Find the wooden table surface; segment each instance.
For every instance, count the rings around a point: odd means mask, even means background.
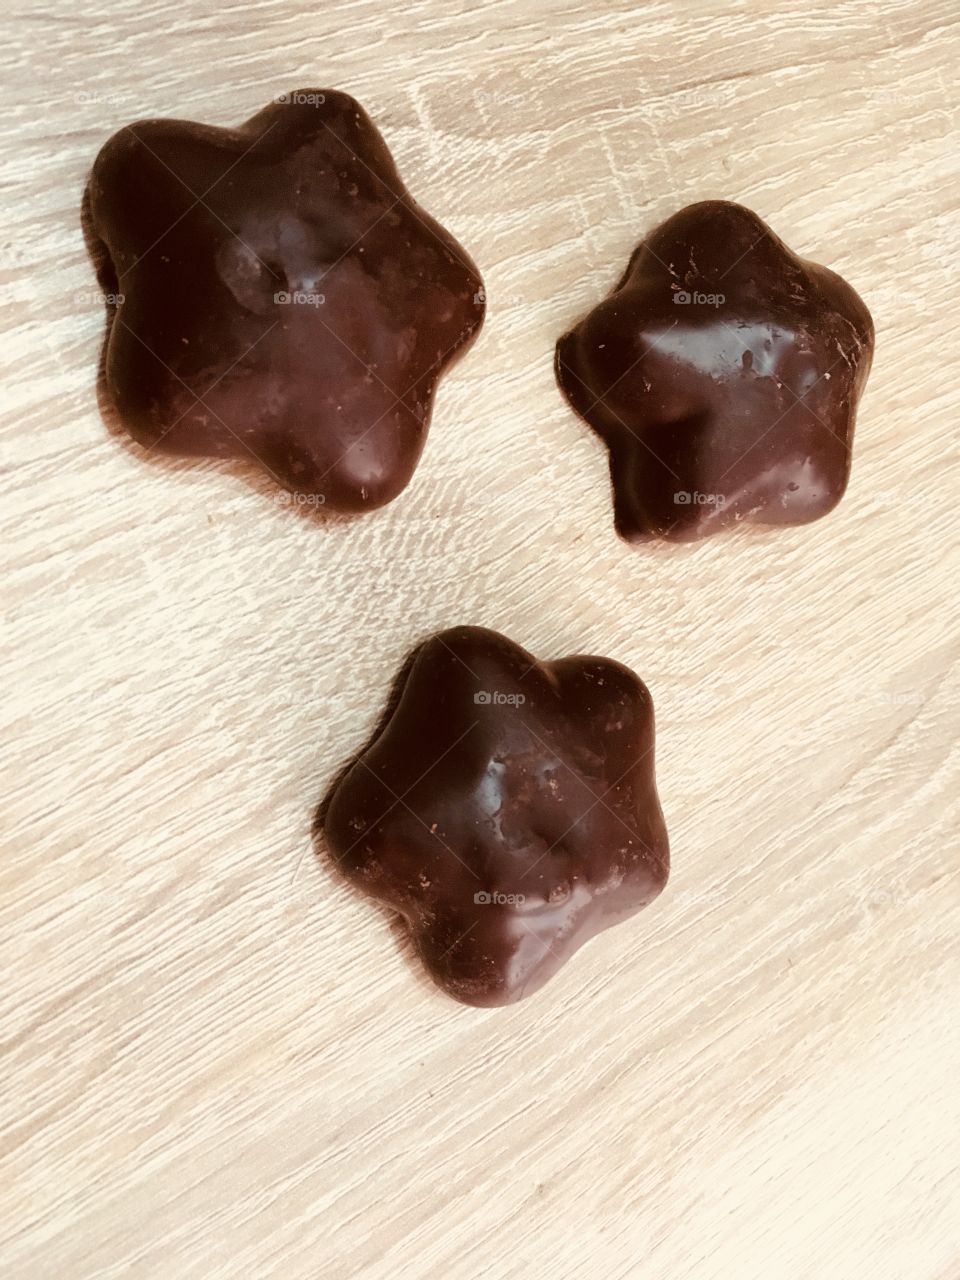
[[[2,470],[6,684],[0,971],[2,975],[2,1277],[565,1278],[664,1280],[953,1280],[960,1275],[960,1100],[957,679],[958,154],[953,80],[959,55],[955,2],[588,3],[535,0],[211,4],[59,1],[20,7],[2,49],[4,405]],[[466,245],[486,277],[489,317],[476,347],[442,382],[426,451],[409,489],[388,508],[354,521],[306,517],[278,502],[273,484],[241,466],[163,462],[109,434],[94,400],[103,314],[79,225],[80,194],[95,151],[121,125],[152,114],[237,124],[284,90],[313,86],[350,90],[377,120],[413,193]],[[673,878],[657,905],[593,942],[533,999],[502,1011],[462,1008],[430,987],[388,915],[343,884],[309,839],[313,806],[377,720],[393,673],[418,638],[463,621],[499,628],[542,657],[597,651],[631,664],[650,685],[658,712],[658,780],[673,843]],[[874,311],[879,342],[858,425],[851,489],[834,515],[805,529],[740,531],[689,548],[629,548],[613,535],[604,449],[560,399],[551,371],[555,337],[611,288],[640,235],[685,203],[719,196],[750,205],[797,251],[844,273]]]

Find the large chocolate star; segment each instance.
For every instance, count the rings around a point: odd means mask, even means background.
[[[392,500],[408,482],[421,452],[438,377],[475,336],[483,317],[483,287],[476,268],[452,236],[417,205],[403,186],[383,139],[356,100],[336,91],[305,90],[284,96],[235,130],[173,120],[149,120],[124,128],[108,141],[96,159],[88,190],[93,229],[106,248],[120,304],[113,318],[106,355],[106,388],[127,431],[144,446],[168,453],[253,458],[286,488],[342,511],[365,511]]]
[[[874,327],[863,301],[837,274],[793,254],[753,212],[735,204],[713,201],[692,205],[670,218],[638,246],[617,289],[557,344],[557,377],[569,401],[609,447],[616,528],[628,541],[658,536],[679,541],[697,539],[743,520],[776,525],[805,523],[824,515],[838,503],[847,485],[856,408],[872,359]]]
[[[437,634],[416,650],[388,722],[333,789],[323,827],[337,865],[364,890],[403,914],[430,976],[452,996],[471,1005],[505,1005],[535,991],[587,938],[639,910],[659,894],[668,876],[668,840],[655,788],[653,708],[648,690],[630,670],[608,658],[576,657],[541,663],[502,635],[478,627],[462,627]]]

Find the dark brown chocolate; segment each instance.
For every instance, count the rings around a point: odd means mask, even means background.
[[[332,90],[304,90],[283,96],[236,130],[175,120],[148,120],[124,128],[106,143],[95,163],[88,191],[93,230],[107,251],[114,289],[123,299],[112,319],[105,364],[106,388],[124,426],[140,444],[164,453],[254,459],[285,488],[340,512],[369,510],[393,499],[409,481],[423,446],[438,377],[468,345],[483,322],[484,294],[480,275],[456,240],[410,198],[377,129],[353,97]]]
[[[336,863],[360,888],[401,913],[432,979],[453,997],[478,1007],[507,1004],[536,991],[587,938],[643,908],[661,892],[669,872],[668,839],[655,787],[653,707],[647,688],[627,667],[606,658],[580,656],[542,663],[502,635],[478,627],[461,627],[435,635],[416,651],[406,671],[393,712],[382,729],[335,786],[326,806],[323,830]]]
[[[860,297],[834,272],[794,255],[752,211],[732,203],[711,201],[692,205],[667,220],[637,247],[616,290],[558,342],[555,368],[560,385],[572,405],[609,447],[616,529],[626,539],[695,540],[742,521],[774,525],[803,524],[825,515],[840,501],[848,481],[856,407],[871,365],[874,336],[872,319]]]

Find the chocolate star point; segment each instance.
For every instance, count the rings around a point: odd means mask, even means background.
[[[285,95],[236,130],[172,120],[147,120],[123,129],[105,144],[94,165],[88,192],[93,231],[105,247],[121,300],[109,331],[105,370],[107,391],[125,428],[141,445],[167,454],[250,458],[292,492],[315,495],[334,511],[364,511],[389,501],[405,487],[421,454],[438,377],[473,339],[483,320],[482,278],[461,247],[406,191],[383,139],[358,102],[334,90],[305,90]]]
[[[659,894],[669,874],[668,840],[655,788],[653,711],[649,692],[632,671],[610,659],[580,656],[542,663],[502,635],[478,627],[460,627],[434,636],[415,652],[388,722],[335,787],[327,806],[323,830],[338,867],[366,892],[403,914],[420,956],[434,980],[453,997],[473,1005],[505,1005],[533,992],[589,937],[639,910]]]

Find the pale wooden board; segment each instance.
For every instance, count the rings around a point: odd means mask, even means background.
[[[951,0],[892,3],[440,3],[57,3],[19,8],[0,52],[5,205],[3,498],[8,722],[2,891],[2,1276],[12,1277],[623,1277],[651,1280],[951,1280],[960,1275],[957,791],[957,265],[956,4]],[[93,396],[102,325],[77,214],[88,164],[111,131],[146,114],[237,124],[284,89],[347,88],[371,110],[415,195],[462,240],[484,271],[491,305],[482,339],[442,385],[428,446],[410,489],[389,508],[358,521],[321,523],[278,506],[270,484],[236,468],[158,463],[107,434]],[[502,1012],[464,1009],[430,988],[386,914],[339,883],[308,844],[313,805],[376,720],[394,670],[418,638],[461,621],[498,627],[543,657],[597,650],[635,666],[653,690],[659,721],[658,777],[675,853],[671,886],[644,916],[596,940],[535,999]],[[846,274],[875,312],[879,345],[860,420],[851,490],[837,513],[814,527],[743,532],[688,549],[629,549],[612,534],[604,450],[559,398],[551,367],[554,338],[615,282],[635,241],[667,213],[705,196],[738,199],[756,209],[793,248]]]

